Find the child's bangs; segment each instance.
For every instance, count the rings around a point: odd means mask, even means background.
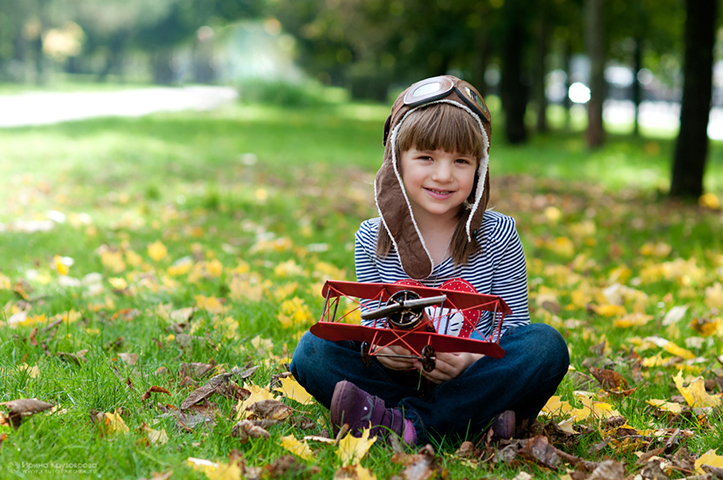
[[[397,145],[400,153],[413,148],[423,151],[443,150],[449,152],[455,152],[466,155],[470,155],[478,159],[482,156],[483,146],[483,139],[479,126],[474,118],[462,108],[443,103],[439,103],[418,109],[411,113],[402,124],[397,135]]]

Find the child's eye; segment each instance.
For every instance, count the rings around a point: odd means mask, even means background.
[[[471,164],[471,161],[468,159],[462,158],[460,158],[456,160],[457,163],[466,164]]]

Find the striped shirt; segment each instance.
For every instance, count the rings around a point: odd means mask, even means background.
[[[512,327],[529,324],[527,277],[526,263],[523,248],[515,227],[514,218],[489,210],[484,213],[482,226],[477,236],[481,248],[471,256],[468,264],[456,266],[450,257],[434,267],[430,276],[420,282],[427,287],[439,288],[446,281],[457,278],[462,278],[474,286],[478,293],[500,296],[512,310],[512,314],[506,316],[503,325],[503,332]],[[379,218],[373,218],[362,223],[355,237],[355,261],[357,282],[390,283],[409,278],[404,271],[394,247],[385,258],[376,257],[376,243],[377,233],[381,223]],[[486,336],[492,332],[493,325],[492,312],[483,311],[476,329]],[[453,330],[457,331],[460,322],[449,321],[457,324]],[[362,324],[371,325],[374,321],[367,321]],[[479,338],[474,331],[471,338]]]

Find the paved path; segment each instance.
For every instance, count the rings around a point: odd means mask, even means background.
[[[90,118],[115,116],[136,117],[162,111],[199,110],[210,110],[237,100],[237,91],[231,87],[211,86],[194,86],[190,87],[157,87],[116,91],[76,92],[32,92],[10,95],[0,95],[0,128],[50,124]],[[678,129],[680,107],[676,104],[645,102],[641,105],[640,122],[643,127],[651,127],[674,132]],[[631,123],[634,112],[632,102],[609,101],[605,105],[605,121],[611,123]],[[712,108],[708,128],[710,139],[723,140],[723,107]]]
[[[82,92],[32,92],[10,95],[0,95],[0,128],[52,124],[67,121],[110,116],[137,117],[160,111],[201,110],[210,110],[234,101],[237,97],[236,90],[230,87],[208,86],[195,86],[191,87],[159,87],[114,91]]]

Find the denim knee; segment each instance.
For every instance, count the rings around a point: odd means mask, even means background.
[[[317,347],[317,343],[321,340],[309,332],[306,332],[300,340],[296,348],[289,368],[293,376],[299,381],[299,372],[306,369],[309,365],[309,362],[318,361],[318,357],[315,361]]]
[[[533,324],[532,326],[536,327],[535,336],[536,341],[544,349],[547,362],[547,367],[552,375],[561,378],[567,373],[570,362],[568,347],[562,335],[554,328],[546,324]]]

